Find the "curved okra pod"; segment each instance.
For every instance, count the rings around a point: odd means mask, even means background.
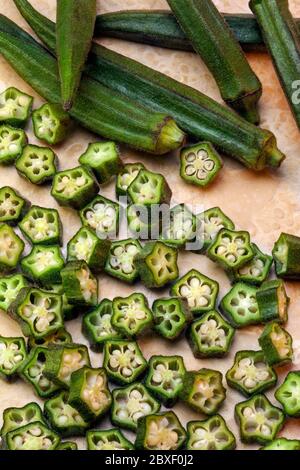
[[[222,298],[220,305],[220,309],[234,328],[242,328],[246,326],[260,324],[262,320],[256,296],[257,292],[257,288],[241,282],[239,282],[233,286],[229,292]]]
[[[3,424],[0,433],[3,438],[9,432],[19,428],[27,425],[31,423],[38,422],[44,423],[44,419],[42,411],[40,407],[37,403],[31,402],[20,408],[14,407],[8,408],[4,410],[3,415]]]
[[[8,165],[13,164],[18,157],[22,154],[23,149],[27,143],[27,137],[24,131],[20,129],[16,129],[10,126],[6,125],[0,125],[0,165]]]
[[[197,215],[196,230],[196,237],[195,241],[196,247],[192,251],[200,253],[206,252],[209,247],[215,240],[220,230],[224,228],[232,230],[235,228],[234,224],[228,216],[218,207],[214,207],[203,212]]]
[[[92,430],[88,431],[86,435],[87,441],[87,449],[93,451],[104,451],[123,450],[127,451],[135,449],[134,448],[133,444],[125,437],[119,429],[110,429],[108,430]]]
[[[24,127],[28,119],[32,109],[33,97],[28,95],[13,87],[10,87],[0,94],[0,123],[5,123],[14,127]]]
[[[27,347],[30,352],[33,349],[38,346],[47,348],[51,346],[52,345],[62,345],[70,343],[73,343],[71,334],[66,330],[62,327],[61,329],[51,335],[41,339],[35,339],[34,337],[30,337],[28,338]]]
[[[132,341],[114,340],[105,341],[104,350],[104,354],[103,365],[110,379],[115,382],[122,385],[130,384],[137,380],[137,378],[141,376],[147,368],[147,363],[137,343]]]
[[[259,450],[281,451],[285,451],[300,450],[300,440],[292,440],[284,438],[277,438],[269,444],[268,444]]]
[[[10,271],[16,268],[20,259],[22,253],[24,249],[25,245],[23,241],[14,231],[10,226],[6,224],[2,224],[0,227],[0,271],[7,272],[5,271]]]
[[[192,242],[195,236],[196,224],[196,218],[183,203],[174,207],[169,211],[169,215],[167,223],[163,225],[162,229],[161,240],[165,243],[169,245],[181,248],[185,247],[189,242]]]
[[[17,224],[18,222],[24,215],[29,206],[29,202],[22,197],[16,190],[8,186],[0,188],[0,223],[6,223],[13,226]]]
[[[274,246],[272,253],[274,259],[276,272],[277,276],[284,279],[300,279],[300,237],[290,234],[282,233]]]
[[[205,187],[212,183],[218,175],[223,165],[221,158],[218,153],[214,148],[210,142],[202,142],[201,143],[187,147],[181,150],[180,157],[180,175],[183,180],[190,184],[202,187]]]
[[[131,183],[127,190],[128,191],[128,195],[132,203],[138,205],[143,205],[149,207],[152,205],[169,204],[172,196],[172,192],[164,176],[160,174],[149,171],[145,169],[141,169],[135,179]]]
[[[112,177],[119,174],[123,168],[123,163],[120,157],[119,150],[117,146],[114,142],[97,142],[89,144],[89,145],[85,153],[80,156],[79,161],[81,165],[89,167],[94,173],[100,185],[109,182]]]
[[[63,437],[76,436],[84,436],[89,425],[78,412],[78,411],[68,403],[68,392],[63,391],[54,397],[47,400],[44,406],[44,413],[47,421],[53,430]]]
[[[276,321],[280,323],[286,323],[288,319],[288,308],[290,300],[286,292],[283,280],[276,279],[278,280],[267,281],[263,283],[261,287],[257,290],[256,295],[257,304],[259,309],[260,318],[263,323],[267,323],[271,321]]]
[[[152,324],[153,320],[152,312],[149,308],[147,299],[142,293],[135,293],[126,298],[118,297],[114,299],[112,304],[113,312],[111,319],[112,326],[123,336],[128,337],[135,337],[143,333],[144,331],[149,329]]]
[[[271,267],[273,262],[273,258],[266,254],[262,253],[255,243],[251,245],[255,254],[251,261],[250,261],[238,269],[228,273],[231,279],[232,278],[233,282],[239,282],[239,281],[247,283],[254,285],[259,286],[266,280],[270,272]]]
[[[235,437],[228,427],[225,421],[219,414],[202,421],[192,421],[187,424],[187,441],[186,446],[187,450],[200,451],[204,450],[211,451],[220,450],[218,451],[230,450],[234,450],[236,446],[236,441]]]
[[[216,262],[227,271],[239,268],[254,258],[254,252],[250,240],[250,236],[248,232],[244,231],[235,231],[223,228],[219,232],[215,240],[208,249],[207,254],[209,258]]]
[[[15,165],[19,175],[33,184],[41,185],[53,179],[57,171],[57,165],[58,159],[54,152],[50,148],[35,146],[37,145],[27,145],[23,150],[21,155],[18,158]]]
[[[271,322],[273,323],[268,323],[262,333],[258,339],[260,345],[264,353],[266,360],[269,365],[283,365],[292,361],[293,359],[293,341],[291,335],[285,330],[276,322]]]
[[[183,446],[186,438],[186,433],[177,416],[172,410],[164,413],[150,415],[143,417],[138,421],[138,425],[135,446],[139,450],[160,450],[164,451],[177,450]]]
[[[19,337],[6,337],[0,336],[0,377],[9,380],[14,379],[19,372],[23,365],[26,358],[26,346],[23,338]]]
[[[52,103],[47,103],[32,112],[32,119],[35,136],[40,140],[44,141],[50,145],[55,145],[62,142],[68,135],[72,127],[72,121],[68,113],[63,110],[60,105]]]
[[[300,393],[300,371],[293,371],[289,372],[281,386],[277,389],[275,393],[275,397],[281,404],[286,415],[296,418],[300,416],[300,399],[299,401]]]
[[[98,238],[94,232],[87,227],[82,227],[67,244],[67,261],[85,261],[93,273],[101,272],[104,268],[110,249],[111,241]]]
[[[97,236],[101,239],[112,238],[117,238],[119,227],[120,208],[119,204],[104,197],[98,195],[87,205],[80,210],[80,217],[83,225],[95,231]]]
[[[23,272],[31,279],[43,285],[49,285],[61,282],[61,277],[60,273],[65,264],[61,251],[59,246],[34,246],[29,254],[21,260],[21,267]]]
[[[105,272],[110,275],[128,283],[134,283],[138,276],[138,271],[135,265],[135,256],[142,251],[142,247],[138,240],[130,239],[117,241],[113,242],[111,246],[106,260],[105,267]]]
[[[140,170],[145,170],[146,169],[144,165],[143,164],[138,162],[139,163],[130,163],[126,164],[118,174],[116,182],[116,194],[118,197],[127,195],[127,192],[130,185],[138,175]]]
[[[9,307],[23,287],[27,287],[29,285],[26,279],[23,275],[19,274],[9,276],[0,278],[0,308],[6,312],[8,311]]]
[[[62,284],[64,292],[68,301],[71,305],[87,307],[96,305],[98,300],[98,281],[93,275],[85,261],[69,261],[61,271]]]
[[[154,301],[152,307],[154,326],[154,330],[165,339],[174,340],[178,338],[192,320],[192,314],[187,306],[187,302],[177,298],[162,298]]]
[[[3,443],[4,449],[8,450],[31,451],[35,450],[36,451],[45,450],[43,451],[55,450],[58,446],[60,442],[59,436],[54,432],[48,428],[41,422],[37,421],[24,426],[9,432],[6,437]]]
[[[26,215],[18,225],[23,234],[32,245],[53,245],[62,243],[62,225],[58,211],[55,209],[49,209],[37,206],[32,206]]]

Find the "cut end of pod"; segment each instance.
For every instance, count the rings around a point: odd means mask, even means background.
[[[186,138],[185,134],[177,125],[175,121],[171,118],[167,118],[164,122],[163,126],[161,127],[157,141],[156,154],[161,155],[173,150],[175,150],[184,145]]]
[[[258,109],[258,102],[262,94],[262,89],[261,87],[254,92],[247,95],[245,95],[238,99],[233,101],[227,101],[227,104],[231,107],[240,115],[246,120],[251,123],[255,125],[259,125],[260,121],[260,117]]]

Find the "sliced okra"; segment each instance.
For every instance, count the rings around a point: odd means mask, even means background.
[[[259,450],[281,451],[287,451],[300,450],[300,440],[292,440],[284,438],[277,438],[269,444],[268,444]]]
[[[251,325],[255,325],[262,322],[256,297],[257,288],[241,282],[239,282],[233,286],[229,292],[222,299],[219,307],[234,328],[240,328]]]
[[[57,157],[53,151],[49,148],[41,147],[33,145],[27,145],[23,150],[22,154],[17,160],[15,165],[19,175],[28,180],[30,183],[40,185],[52,180],[57,170]]]
[[[0,433],[2,438],[8,433],[14,430],[27,425],[34,422],[39,422],[44,423],[44,419],[42,411],[40,407],[37,403],[31,402],[24,406],[19,408],[15,407],[8,408],[4,410],[3,415],[3,424]]]
[[[226,228],[224,229],[234,230],[235,226],[231,219],[218,207],[214,207],[205,211],[197,216],[196,231],[196,238],[195,243],[196,245],[194,251],[202,253],[207,251],[207,250],[215,240],[220,230]]]
[[[20,219],[21,219],[29,204],[17,191],[10,187],[7,186],[0,189],[0,223],[6,223],[9,225],[16,225]]]
[[[221,357],[227,354],[229,350],[233,340],[235,332],[234,328],[229,323],[225,321],[217,311],[212,310],[197,320],[192,323],[188,333],[188,339],[195,358]]]
[[[111,319],[112,326],[122,335],[129,337],[135,337],[141,334],[146,330],[149,329],[152,324],[153,318],[151,310],[149,308],[147,299],[142,293],[135,293],[126,298],[118,297],[114,299],[112,304],[113,312]]]
[[[133,204],[141,205],[150,206],[154,204],[169,204],[172,196],[172,192],[164,176],[158,173],[154,173],[144,169],[141,169],[136,177],[132,182],[128,188],[128,194],[130,199]]]
[[[180,399],[193,409],[207,415],[212,415],[216,413],[226,398],[226,390],[224,387],[222,382],[223,378],[221,372],[214,370],[204,368],[198,371],[187,371],[183,380],[183,386],[179,395]]]
[[[60,273],[63,268],[65,263],[59,246],[34,246],[29,254],[21,260],[21,267],[23,272],[31,279],[45,285],[62,282]]]
[[[32,451],[46,450],[47,451],[56,449],[60,442],[59,436],[54,432],[48,428],[41,422],[37,421],[9,432],[6,436],[4,443],[4,448],[7,450]]]
[[[180,248],[185,246],[188,242],[192,242],[195,237],[196,223],[196,218],[184,204],[181,204],[174,207],[169,211],[168,222],[163,226],[162,231],[161,239],[167,244]]]
[[[217,282],[207,277],[196,270],[192,269],[172,286],[171,290],[171,294],[177,297],[187,300],[189,308],[194,315],[200,315],[215,308],[216,301],[219,290],[219,286]]]
[[[87,227],[82,227],[69,242],[67,246],[67,261],[85,261],[89,267],[94,272],[100,272],[104,268],[109,252],[111,244],[109,240],[99,239],[94,232]]]
[[[129,238],[131,239],[117,241],[112,243],[109,253],[106,260],[105,269],[106,273],[121,280],[125,282],[132,283],[137,279],[138,275],[138,271],[135,265],[134,257],[139,253],[140,253],[142,248],[140,243],[136,240]]]
[[[259,286],[267,279],[274,259],[270,256],[261,252],[257,245],[253,244],[252,243],[252,247],[255,254],[253,259],[244,265],[240,268],[230,273],[230,275],[234,282],[239,282],[239,281]]]
[[[116,203],[106,198],[101,196],[97,196],[86,206],[80,211],[80,217],[83,225],[95,231],[97,236],[101,239],[112,238],[116,238],[118,234],[119,228],[120,206]]]
[[[114,340],[110,340],[105,343],[104,348],[104,356],[103,365],[110,379],[122,385],[130,384],[137,380],[137,378],[143,374],[147,367],[147,363],[137,343],[132,341]]]
[[[68,113],[63,110],[59,104],[47,103],[38,109],[34,110],[32,114],[33,127],[35,136],[40,140],[44,141],[50,145],[55,145],[65,140],[72,127],[72,121]]]
[[[66,442],[62,442],[56,449],[57,450],[63,450],[67,451],[78,450],[78,448],[77,443],[70,441],[64,441]]]
[[[281,386],[277,389],[275,393],[275,397],[281,404],[286,415],[296,418],[300,416],[300,371],[293,371],[289,372]]]
[[[88,431],[86,435],[87,441],[87,450],[98,451],[129,450],[133,450],[134,448],[133,444],[128,440],[126,438],[119,429],[111,429],[107,430],[92,430]]]
[[[184,376],[186,371],[182,356],[151,356],[149,363],[149,367],[145,381],[145,385],[153,395],[155,397],[163,404],[167,407],[173,407],[178,400],[179,394],[182,389]]]
[[[235,231],[223,228],[218,233],[215,240],[207,250],[207,254],[209,258],[216,262],[227,271],[240,268],[251,260],[255,254],[251,245],[249,232],[243,231]]]
[[[149,288],[160,288],[177,279],[179,274],[178,266],[177,262],[178,258],[178,252],[176,248],[171,247],[160,241],[148,242],[136,256],[134,260],[140,277],[144,285]]]
[[[27,143],[27,137],[24,131],[20,129],[16,129],[10,126],[6,125],[2,125],[0,128],[0,165],[8,165],[13,164],[18,157],[22,154],[23,149]],[[0,110],[1,113],[1,107]]]
[[[52,285],[47,285],[45,288],[47,291],[55,293],[61,296],[62,298],[62,313],[64,321],[68,321],[73,319],[77,317],[79,312],[78,311],[75,306],[70,303],[69,302],[66,295],[65,294],[64,289],[62,284],[54,284]]]
[[[135,444],[136,449],[141,450],[169,450],[179,450],[183,445],[186,438],[186,433],[177,416],[172,410],[164,413],[149,415],[141,418],[138,422],[137,434]]]
[[[13,379],[17,375],[21,368],[26,358],[26,346],[23,338],[19,337],[6,337],[0,336],[0,377],[7,379]]]
[[[99,183],[102,184],[107,183],[113,176],[118,174],[123,169],[123,165],[117,145],[113,142],[97,142],[89,144],[87,150],[79,159],[79,163],[90,168],[94,173]]]
[[[80,166],[75,168],[56,173],[53,180],[51,194],[58,203],[59,205],[64,206],[71,207],[77,210],[81,209],[93,199],[98,194],[99,188],[95,179],[91,172],[86,168]]]
[[[269,400],[263,395],[255,395],[247,400],[237,404],[235,408],[235,415],[239,428],[241,441],[245,443],[252,443],[265,444],[273,441],[284,424],[284,413],[278,408],[273,406]]]
[[[55,209],[48,209],[33,205],[26,215],[19,224],[19,227],[24,235],[31,244],[50,245],[61,244],[62,240],[62,225],[58,211]]]
[[[52,429],[58,433],[61,437],[78,436],[84,436],[88,427],[88,424],[76,409],[71,406],[68,402],[68,393],[64,391],[46,401],[44,407],[44,414]]]
[[[49,336],[41,339],[36,339],[30,336],[27,343],[27,347],[30,352],[33,348],[40,346],[41,347],[47,348],[52,345],[63,345],[68,344],[73,342],[71,334],[67,331],[63,327],[56,332]]]
[[[20,259],[22,253],[24,249],[25,245],[23,241],[14,231],[10,226],[6,224],[2,224],[0,227],[0,271],[10,271],[16,268]]]
[[[228,427],[225,421],[219,414],[202,421],[192,421],[187,424],[187,441],[186,446],[187,450],[212,451],[219,450],[217,451],[234,450],[236,446],[236,441],[235,437]]]
[[[124,388],[114,389],[112,393],[113,400],[112,403],[111,419],[113,424],[120,427],[134,431],[136,431],[138,426],[138,420],[145,416],[156,413],[160,410],[160,403],[151,396],[145,386],[140,383],[135,383]]]
[[[98,281],[93,275],[85,261],[72,261],[67,263],[61,272],[62,283],[65,294],[70,304],[80,306],[93,306],[97,305],[98,297]]]
[[[280,237],[275,244],[272,253],[275,264],[276,273],[278,277],[286,279],[300,279],[300,237],[293,235],[285,233],[281,233]]]
[[[282,280],[276,279],[277,280],[268,281],[264,282],[261,287],[257,290],[256,294],[256,298],[262,323],[266,323],[272,321],[276,321],[280,323],[286,323],[288,319],[288,308],[290,300],[286,292],[284,283]]]
[[[291,335],[276,322],[273,322],[266,325],[263,331],[258,340],[267,361],[269,365],[283,365],[292,361],[293,359],[293,341]]]
[[[187,305],[187,302],[177,298],[165,298],[155,300],[152,307],[154,324],[154,328],[157,333],[163,337],[170,340],[174,340],[179,337],[186,327],[192,320],[192,315]]]
[[[0,122],[5,123],[14,127],[24,127],[28,119],[31,112],[33,101],[33,97],[29,95],[22,92],[14,87],[10,87],[0,94]]]
[[[21,289],[28,286],[28,283],[24,276],[20,274],[16,274],[6,277],[0,278],[0,309],[1,309],[7,312],[11,304]]]
[[[180,160],[181,165],[180,170],[180,177],[187,182],[187,183],[203,187],[208,186],[217,176],[223,165],[220,155],[218,153],[211,143],[207,142],[201,142],[201,143],[181,149]]]
[[[158,239],[160,235],[161,229],[161,215],[158,208],[158,212],[155,206],[149,207],[133,204],[129,204],[126,209],[127,221],[129,231],[135,236],[133,237],[141,240]]]
[[[226,377],[228,385],[238,390],[247,397],[267,390],[275,385],[277,381],[277,376],[273,368],[269,366],[265,359],[263,351],[238,351],[235,356],[234,363],[231,369],[227,372]]]
[[[125,196],[130,185],[138,175],[140,170],[145,170],[145,166],[141,163],[128,163],[130,164],[126,164],[123,168],[122,171],[120,171],[117,177],[116,186],[116,192],[117,196]]]

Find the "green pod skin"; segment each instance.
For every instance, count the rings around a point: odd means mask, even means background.
[[[99,239],[94,232],[87,227],[82,227],[67,244],[67,261],[85,261],[92,272],[98,273],[102,271],[105,266],[111,247],[111,241]]]
[[[297,87],[299,83],[300,69],[300,42],[299,29],[290,12],[288,0],[251,0],[248,4],[255,15],[263,36],[264,41],[271,56],[284,92],[288,101],[298,127],[300,130],[300,105],[298,97]]]
[[[28,141],[26,135],[24,131],[20,129],[16,129],[10,126],[6,125],[2,125],[0,128],[0,165],[9,165],[13,164],[18,157],[22,154],[23,149],[26,145]]]
[[[99,195],[98,195],[87,205],[80,210],[80,218],[83,225],[95,231],[98,238],[102,239],[113,238],[117,238],[119,230],[120,207],[118,203]]]
[[[134,259],[137,254],[141,252],[142,247],[138,240],[130,239],[117,241],[112,243],[109,253],[106,260],[105,268],[105,272],[110,275],[122,281],[130,284],[135,282],[138,277],[138,271],[135,265]]]
[[[45,286],[61,282],[61,277],[60,272],[64,267],[65,263],[59,246],[34,246],[29,254],[21,260],[21,268],[24,274],[29,278]]]
[[[26,347],[24,339],[20,337],[6,337],[0,336],[0,377],[9,381],[15,379],[26,359]]]
[[[27,287],[29,284],[27,280],[23,275],[19,274],[14,274],[16,275],[12,275],[0,278],[0,309],[6,312],[8,311],[9,307],[20,291],[23,287]]]
[[[215,240],[220,230],[224,228],[231,230],[235,230],[235,226],[231,219],[218,207],[214,207],[203,212],[197,215],[196,231],[195,246],[192,251],[199,253],[205,253]]]
[[[220,305],[220,309],[234,328],[242,328],[251,325],[256,325],[262,323],[262,321],[256,297],[257,292],[257,288],[247,284],[240,282],[233,286],[229,292],[222,298]]]
[[[111,429],[102,431],[95,430],[91,430],[86,433],[87,445],[87,449],[91,451],[101,451],[126,450],[124,451],[134,450],[133,444],[128,440],[125,437],[119,429]]]
[[[10,226],[6,224],[2,224],[0,227],[0,244],[3,248],[0,254],[0,272],[8,272],[14,270],[17,266],[25,247],[23,240],[18,236]]]
[[[300,279],[300,237],[286,233],[282,233],[274,246],[272,253],[274,260],[277,277],[285,279],[298,280]]]
[[[264,282],[261,287],[257,290],[256,294],[256,298],[262,323],[267,323],[271,321],[275,321],[279,323],[286,323],[288,319],[288,308],[290,300],[286,293],[285,286],[283,280],[276,280]]]
[[[73,127],[72,121],[68,113],[63,110],[60,105],[53,103],[47,103],[32,112],[32,119],[35,136],[39,139],[50,145],[55,145],[64,141]]]
[[[146,331],[152,326],[153,318],[151,310],[149,308],[147,299],[142,293],[134,293],[127,298],[119,297],[115,298],[112,303],[113,313],[111,319],[111,323],[113,327],[120,335],[131,338],[134,338],[140,335]]]
[[[115,340],[110,340],[105,342],[104,349],[104,354],[103,365],[110,379],[114,382],[121,385],[127,385],[134,382],[144,373],[147,368],[147,363],[137,343],[133,341]]]
[[[189,323],[191,323],[193,317],[187,305],[187,302],[181,299],[175,298],[164,298],[155,300],[152,306],[154,329],[159,335],[168,340],[173,341],[179,338]]]
[[[116,193],[117,197],[124,196],[128,195],[127,194],[128,189],[130,185],[138,175],[140,170],[146,170],[145,166],[141,163],[128,163],[130,164],[126,164],[123,168],[118,174],[116,182]]]
[[[47,421],[53,430],[58,433],[62,437],[67,437],[84,436],[89,425],[83,418],[68,402],[68,393],[64,391],[46,401],[44,405],[44,414]]]
[[[61,296],[62,298],[62,312],[64,320],[65,321],[74,320],[72,319],[76,318],[79,312],[78,311],[74,305],[70,304],[64,292],[63,286],[60,282],[60,284],[47,285],[45,288],[47,291],[55,293]]]
[[[273,322],[266,325],[262,333],[258,339],[260,345],[266,359],[269,365],[283,365],[292,362],[293,358],[293,341],[291,335],[285,330],[276,322]]]
[[[73,450],[77,451],[78,449],[77,443],[70,441],[64,441],[66,442],[62,442],[56,449],[57,450],[71,451]]]
[[[154,240],[160,237],[162,226],[162,215],[160,212],[160,206],[147,207],[143,205],[129,204],[126,208],[127,225],[128,229],[133,236],[133,238],[138,239],[143,241]],[[166,212],[168,211],[168,207],[166,207]]]
[[[218,175],[223,165],[221,158],[212,145],[208,142],[201,142],[199,144],[187,147],[181,150],[180,157],[180,175],[183,180],[188,183],[196,186],[205,187],[212,183]]]
[[[225,421],[219,414],[202,421],[192,421],[187,424],[187,435],[186,450],[198,451],[205,450],[213,451],[217,450],[221,451],[228,450],[234,450],[236,446],[236,441],[235,437],[228,427]],[[200,439],[198,435],[199,430],[204,437]],[[222,435],[222,439],[218,438]]]
[[[29,338],[27,344],[28,351],[30,351],[35,348],[39,346],[41,347],[48,348],[52,346],[53,345],[63,345],[71,343],[73,343],[72,337],[70,333],[66,330],[62,328],[55,333],[47,337],[40,340],[37,340],[32,337]]]
[[[9,225],[13,226],[17,225],[18,221],[24,216],[30,205],[30,203],[25,199],[14,189],[8,186],[0,188],[0,223],[5,223]]]
[[[132,203],[138,205],[143,205],[147,207],[151,207],[151,205],[158,204],[165,204],[169,205],[172,196],[172,192],[164,176],[158,173],[151,172],[147,170],[141,169],[136,178],[132,182],[128,188],[128,195]]]
[[[227,271],[234,269],[237,269],[243,266],[254,258],[254,252],[250,240],[250,236],[248,232],[244,231],[235,231],[223,228],[219,232],[215,240],[207,251],[207,255],[211,260],[216,262]]]
[[[72,261],[67,263],[61,271],[62,284],[64,292],[69,303],[76,306],[83,307],[92,307],[97,305],[98,297],[98,282],[90,270],[85,261]]]
[[[268,277],[272,266],[273,260],[272,256],[270,256],[261,252],[257,245],[253,243],[252,248],[255,254],[253,259],[238,269],[228,273],[230,278],[234,282],[243,282],[248,283],[255,286],[260,286]]]
[[[39,405],[35,402],[31,402],[20,408],[14,407],[8,408],[4,410],[3,415],[3,424],[0,432],[2,439],[8,433],[14,430],[27,425],[34,422],[38,422],[44,423],[44,419],[42,411]]]
[[[281,451],[300,450],[300,440],[292,440],[284,438],[279,438],[274,440],[274,441],[260,449],[260,450]]]
[[[178,248],[188,248],[189,243],[193,243],[195,237],[196,229],[196,218],[194,214],[189,210],[185,204],[180,204],[170,209],[167,219],[167,222],[163,225],[162,229],[161,240],[168,245],[174,246]]]
[[[55,450],[58,446],[60,442],[59,436],[54,432],[48,428],[42,423],[40,421],[36,421],[31,423],[27,425],[14,430],[8,433],[3,443],[3,449],[6,450],[17,451],[15,450],[24,451],[28,451]]]
[[[275,397],[280,404],[281,404],[286,415],[297,418],[300,416],[300,403],[299,399],[300,395],[300,371],[293,371],[289,372],[281,386],[277,389],[275,393]]]
[[[57,164],[58,160],[57,157],[50,148],[41,147],[33,145],[27,145],[23,150],[22,154],[17,160],[15,165],[19,175],[31,183],[37,185],[41,185],[52,180],[57,171]]]
[[[31,112],[33,101],[33,97],[28,95],[13,87],[7,89],[2,93],[0,95],[0,123],[4,123],[13,127],[19,127],[23,128],[27,121]]]
[[[99,183],[100,184],[104,184],[110,181],[112,177],[120,173],[123,168],[123,163],[120,157],[120,153],[117,145],[113,142],[97,142],[89,144],[86,152],[80,156],[79,160],[79,164],[88,166],[94,173]]]
[[[23,234],[32,245],[51,245],[62,244],[62,233],[63,229],[60,217],[58,211],[55,209],[49,209],[37,206],[32,206],[25,216],[18,225]]]

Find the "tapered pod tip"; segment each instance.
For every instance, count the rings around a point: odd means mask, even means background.
[[[271,168],[279,168],[286,157],[286,155],[278,149],[275,137],[273,140],[272,138],[271,144],[267,150],[266,153],[266,165]]]
[[[170,151],[175,150],[184,145],[186,138],[185,134],[177,125],[175,121],[171,118],[167,118],[164,122],[163,126],[161,127],[157,141],[156,154],[164,154]]]

